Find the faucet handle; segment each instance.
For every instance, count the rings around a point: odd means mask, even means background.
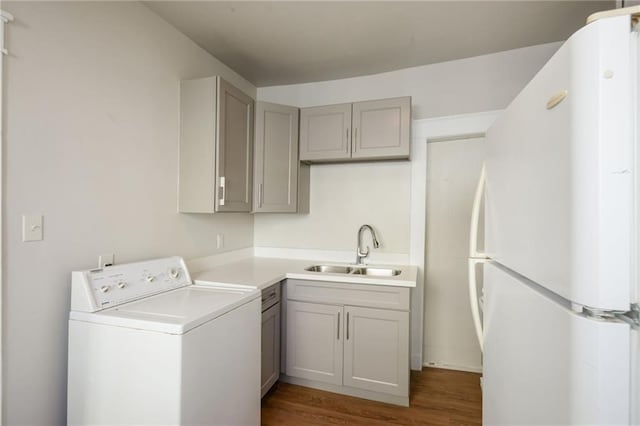
[[[364,257],[368,256],[370,249],[369,245],[368,247],[367,245],[364,251],[360,251],[359,247],[357,250],[358,255],[362,257]]]

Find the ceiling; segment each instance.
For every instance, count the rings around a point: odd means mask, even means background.
[[[258,87],[335,79],[371,74],[463,58],[539,44],[563,40],[583,25],[587,16],[593,12],[615,8],[615,1],[315,1],[188,1],[145,1],[148,7],[205,49]]]

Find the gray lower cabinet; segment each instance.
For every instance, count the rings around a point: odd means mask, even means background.
[[[215,77],[181,81],[180,108],[181,116],[178,203],[178,211],[188,213],[243,212],[251,212],[253,171],[253,99],[221,78]]]
[[[298,125],[299,121],[299,109],[295,107],[264,102],[256,102],[254,172],[254,190],[253,213],[309,213],[309,166],[305,164],[301,165],[298,157],[299,139]]]
[[[342,384],[343,346],[343,339],[341,328],[342,306],[286,301],[287,315],[286,334],[287,338],[286,371],[287,375],[338,385]]]
[[[344,307],[346,329],[345,334],[343,377],[343,384],[351,387],[401,396],[406,396],[409,384],[409,312],[387,310],[348,306]]]
[[[286,374],[291,382],[343,393],[408,406],[409,388],[409,289],[378,286],[295,280],[287,280],[286,321]],[[371,306],[354,306],[349,303],[355,304]]]
[[[280,308],[281,304],[277,303],[264,312],[263,311],[262,317],[261,358],[262,359],[261,370],[261,396],[265,395],[278,379],[280,374],[280,332],[281,324],[280,319],[281,315]]]
[[[386,99],[306,108],[301,108],[300,129],[300,160],[310,162],[326,162],[364,160],[410,159],[411,135],[411,97],[400,97]]]

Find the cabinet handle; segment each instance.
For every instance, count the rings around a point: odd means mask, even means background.
[[[261,182],[259,185],[258,197],[259,207],[262,207],[263,205],[263,185]]]
[[[337,340],[340,340],[340,312],[338,312],[337,329]]]
[[[350,148],[351,142],[349,136],[349,128],[347,128],[346,131],[346,152],[349,153],[350,153]]]
[[[226,187],[226,180],[224,176],[221,176],[220,179],[220,185],[221,197],[219,201],[219,205],[223,206],[225,205]]]
[[[352,146],[353,147],[352,152],[355,152],[357,148],[357,142],[358,128],[355,128],[354,131],[354,140]]]
[[[349,312],[347,312],[346,323],[346,339],[349,340]]]
[[[266,302],[271,300],[277,297],[277,293],[275,292],[271,294],[266,298],[262,298],[262,302]]]

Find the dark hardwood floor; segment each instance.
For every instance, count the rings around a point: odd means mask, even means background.
[[[481,425],[481,393],[478,374],[439,369],[426,368],[421,372],[411,372],[411,384],[410,407],[402,407],[331,393],[284,383],[279,383],[262,399],[262,425],[382,425],[386,424],[407,425]]]

